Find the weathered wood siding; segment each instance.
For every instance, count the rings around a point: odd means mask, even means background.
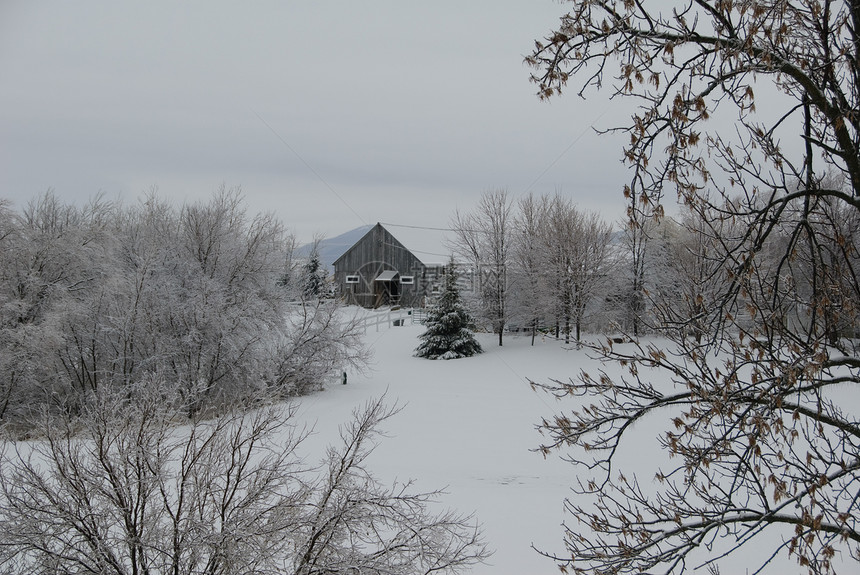
[[[427,290],[426,279],[426,269],[423,263],[389,232],[381,224],[377,224],[355,244],[334,262],[335,274],[335,281],[341,295],[347,303],[373,308],[382,305],[400,304],[406,306],[420,306]],[[397,271],[399,275],[395,282],[373,282],[385,270]],[[402,276],[414,276],[414,284],[401,284]],[[359,276],[359,283],[346,283],[346,277],[353,275]]]

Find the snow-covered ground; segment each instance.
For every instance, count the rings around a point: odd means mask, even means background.
[[[577,470],[554,454],[546,458],[533,450],[542,442],[535,425],[559,411],[567,412],[576,407],[571,398],[560,403],[545,393],[533,391],[528,382],[575,377],[582,369],[595,372],[602,367],[617,376],[614,366],[600,366],[583,352],[547,337],[531,348],[529,336],[506,337],[503,349],[496,345],[496,335],[477,334],[486,352],[471,358],[447,361],[422,359],[411,356],[424,327],[407,321],[403,327],[370,326],[365,336],[375,355],[373,367],[365,374],[350,373],[347,386],[333,383],[323,392],[301,399],[298,418],[316,430],[304,446],[309,462],[321,458],[327,445],[338,442],[338,427],[369,400],[385,395],[388,404],[399,404],[403,410],[384,424],[385,437],[368,461],[368,467],[383,482],[415,480],[418,490],[446,489],[442,504],[463,513],[473,513],[483,525],[485,538],[495,553],[487,565],[476,566],[474,575],[536,575],[558,573],[556,564],[533,549],[563,553],[563,521],[576,526],[576,519],[563,513],[563,503],[576,479]],[[636,436],[642,440],[625,444],[617,456],[627,469],[648,471],[640,477],[646,490],[657,466],[663,466],[667,454],[659,449],[656,439],[665,421],[644,421],[637,423]],[[742,552],[720,561],[723,573],[753,573],[781,541],[777,533],[762,535]],[[806,572],[783,553],[762,572],[777,574]]]
[[[573,468],[554,457],[546,459],[533,451],[542,441],[534,426],[542,419],[561,407],[553,398],[530,389],[528,378],[538,381],[574,376],[587,359],[582,351],[568,350],[552,339],[540,340],[531,348],[529,337],[507,337],[503,349],[497,346],[493,335],[477,334],[486,352],[468,359],[433,361],[411,357],[423,327],[407,321],[404,327],[370,328],[366,336],[375,353],[374,364],[367,374],[350,374],[347,386],[332,384],[325,391],[302,400],[299,417],[314,426],[315,432],[305,447],[310,454],[337,440],[338,425],[347,420],[352,410],[385,393],[387,403],[401,405],[403,410],[383,425],[387,435],[369,460],[369,468],[383,481],[415,479],[420,490],[445,489],[444,505],[462,512],[474,512],[484,528],[485,537],[495,553],[488,564],[474,569],[475,574],[492,573],[496,575],[558,573],[554,562],[539,555],[531,546],[550,551],[562,550],[562,507],[573,477]]]

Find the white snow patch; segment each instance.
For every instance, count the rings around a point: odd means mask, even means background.
[[[424,326],[409,324],[366,334],[376,354],[373,369],[367,375],[349,374],[348,385],[330,385],[324,392],[302,399],[299,417],[316,429],[305,447],[308,453],[323,453],[324,446],[337,440],[338,425],[347,420],[353,409],[385,393],[390,404],[396,403],[404,408],[383,427],[387,435],[367,464],[382,481],[415,479],[420,490],[445,489],[443,504],[461,512],[474,513],[483,525],[485,536],[495,552],[488,565],[475,568],[473,574],[558,573],[555,564],[531,549],[531,545],[550,551],[562,550],[563,499],[569,494],[573,468],[555,458],[547,459],[533,451],[542,441],[534,426],[559,407],[550,396],[532,391],[526,377],[539,380],[549,377],[566,378],[578,372],[578,352],[565,351],[555,340],[538,341],[536,347],[530,347],[530,337],[507,337],[503,349],[492,334],[477,334],[485,354],[444,362],[412,357]]]
[[[602,367],[614,375],[621,373],[616,366],[602,366],[580,351],[570,349],[550,338],[541,339],[531,348],[529,336],[507,337],[502,349],[493,334],[476,334],[485,351],[474,357],[437,362],[412,356],[424,327],[408,323],[404,326],[370,331],[364,336],[375,351],[374,367],[366,374],[349,374],[348,385],[332,385],[323,392],[301,400],[299,419],[315,427],[315,433],[304,446],[309,457],[322,457],[326,445],[337,441],[338,426],[368,400],[386,394],[389,405],[396,403],[404,408],[383,427],[387,436],[368,460],[368,467],[384,482],[414,479],[419,490],[445,489],[444,505],[465,513],[474,513],[483,526],[485,536],[494,553],[488,565],[480,565],[471,572],[476,575],[558,574],[555,563],[537,553],[531,546],[549,552],[564,553],[562,522],[575,526],[576,519],[563,513],[563,503],[576,479],[576,469],[553,455],[545,458],[533,450],[542,442],[535,425],[557,412],[575,409],[574,398],[558,402],[544,393],[532,391],[527,379],[538,382],[575,378],[582,369],[596,373]],[[658,448],[656,438],[665,422],[643,421],[636,430],[637,445],[627,444],[619,455],[625,466],[651,470],[639,479],[645,485],[653,481],[653,463],[666,457]],[[742,554],[720,562],[726,573],[755,569],[779,540],[775,533],[747,549],[753,556]],[[766,573],[799,572],[796,563],[784,555],[765,569]]]

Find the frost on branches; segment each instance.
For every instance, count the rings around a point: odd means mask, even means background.
[[[425,322],[427,330],[419,336],[422,341],[416,349],[415,356],[430,359],[454,359],[472,356],[482,352],[482,348],[475,338],[471,329],[474,321],[461,303],[459,290],[456,284],[456,270],[452,259],[448,267],[448,272],[445,276],[445,288],[436,305],[431,309]]]
[[[340,440],[329,448],[320,467],[305,464],[302,444],[308,434],[295,419],[295,404],[265,404],[248,412],[235,411],[210,419],[186,419],[162,400],[161,390],[144,389],[134,400],[108,391],[92,402],[81,417],[45,417],[39,424],[40,441],[0,443],[0,573],[135,575],[282,575],[308,575],[366,573],[393,575],[463,572],[490,556],[478,524],[471,516],[437,509],[440,491],[418,492],[410,482],[385,485],[365,467],[379,436],[378,426],[398,411],[379,400],[370,401],[341,427]]]

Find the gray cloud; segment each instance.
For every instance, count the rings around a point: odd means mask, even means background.
[[[550,103],[538,102],[522,61],[535,39],[551,29],[564,8],[556,3],[527,0],[417,3],[383,0],[360,3],[334,0],[315,2],[150,2],[131,5],[106,2],[49,3],[7,2],[0,9],[0,76],[5,79],[0,98],[0,195],[19,204],[52,186],[62,198],[80,201],[101,190],[129,201],[156,185],[162,194],[177,201],[205,198],[222,184],[241,185],[252,209],[272,209],[304,238],[317,230],[332,235],[366,222],[385,221],[444,225],[454,207],[468,208],[485,188],[506,187],[514,194],[563,190],[588,209],[602,209],[613,220],[621,213],[620,187],[625,177],[617,141],[597,140],[588,128],[602,113],[605,126],[615,111],[602,102],[582,102],[572,95]]]

